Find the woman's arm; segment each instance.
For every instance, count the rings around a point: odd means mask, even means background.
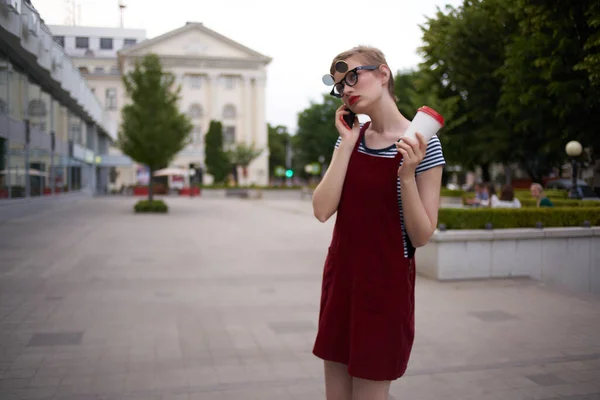
[[[352,152],[354,147],[354,143],[346,143],[342,141],[339,146],[334,150],[331,162],[323,178],[314,191],[312,201],[314,216],[321,222],[326,222],[336,211],[339,203],[347,169]]]
[[[350,128],[342,118],[350,111],[342,104],[336,112],[336,116],[335,125],[340,135],[339,144],[334,151],[331,162],[323,178],[314,191],[312,201],[314,216],[321,222],[325,222],[337,211],[348,166],[355,145],[360,133],[360,126],[358,118],[355,117],[354,125]]]
[[[401,186],[401,198],[404,224],[408,235],[414,248],[424,246],[429,240],[437,226],[442,172],[444,161],[438,138],[433,139],[430,146],[425,142],[421,135],[417,134],[418,142],[408,138],[403,138],[397,145],[398,150],[403,156],[402,164],[398,170]]]
[[[401,197],[404,220],[407,233],[413,246],[418,247],[425,246],[436,229],[438,218],[438,213],[440,198],[441,180],[443,167],[439,166],[430,169],[420,174],[416,178],[401,180]]]

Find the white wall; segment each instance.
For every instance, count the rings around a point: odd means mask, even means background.
[[[600,227],[586,228],[568,228],[522,229],[474,230],[451,230],[443,232],[436,231],[427,245],[417,250],[416,257],[417,270],[423,275],[440,280],[494,278],[522,276],[540,280],[552,285],[570,290],[600,294]]]

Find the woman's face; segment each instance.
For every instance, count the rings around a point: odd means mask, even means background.
[[[348,66],[348,70],[343,73],[337,72],[333,75],[335,83],[342,85],[342,100],[353,112],[358,113],[368,108],[368,105],[381,96],[382,86],[382,74],[376,69],[367,70],[365,69],[354,70],[359,67],[368,65],[359,58],[355,56],[344,60]]]

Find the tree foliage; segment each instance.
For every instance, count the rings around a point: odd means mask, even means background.
[[[600,122],[598,80],[600,44],[600,7],[595,0],[567,0],[559,2],[542,2],[535,0],[465,0],[459,8],[446,7],[445,12],[439,11],[422,27],[424,44],[420,51],[426,61],[419,68],[424,84],[421,90],[433,91],[435,95],[447,108],[449,122],[441,138],[450,157],[460,156],[462,160],[453,159],[468,167],[496,162],[517,162],[538,182],[548,170],[564,161],[564,143],[577,138],[586,147],[599,148],[599,137],[593,133]]]
[[[340,100],[324,93],[322,103],[311,102],[311,105],[300,113],[298,117],[298,128],[296,133],[293,138],[294,157],[296,162],[301,166],[318,161],[320,156],[324,156],[326,165],[330,163],[335,144],[339,135],[335,125],[335,113],[338,108],[342,104]]]
[[[271,126],[269,123],[268,128],[269,158],[269,176],[274,176],[276,166],[286,167],[286,152],[287,142],[292,139],[287,127],[281,125],[275,126]]]
[[[148,166],[150,174],[149,187],[149,200],[152,201],[152,176],[153,172],[168,165],[176,154],[186,146],[192,126],[187,116],[179,111],[180,87],[175,87],[175,80],[173,75],[163,70],[159,57],[154,54],[149,54],[135,64],[135,68],[123,77],[123,81],[127,95],[132,101],[122,108],[122,123],[118,136],[118,146],[123,152],[137,162]]]
[[[252,143],[249,145],[245,143],[237,143],[228,153],[228,157],[230,161],[233,165],[241,167],[244,179],[248,178],[247,177],[247,170],[251,162],[262,154],[263,150],[256,147],[255,143]]]
[[[223,146],[223,135],[222,122],[213,119],[210,123],[209,129],[205,136],[205,163],[207,168],[207,172],[213,177],[215,183],[225,183],[231,170],[231,164],[228,155]]]

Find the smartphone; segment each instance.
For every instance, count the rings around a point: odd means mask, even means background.
[[[349,108],[345,108],[349,111],[349,114],[343,116],[344,120],[350,129],[352,129],[356,115],[356,114],[352,112]]]

